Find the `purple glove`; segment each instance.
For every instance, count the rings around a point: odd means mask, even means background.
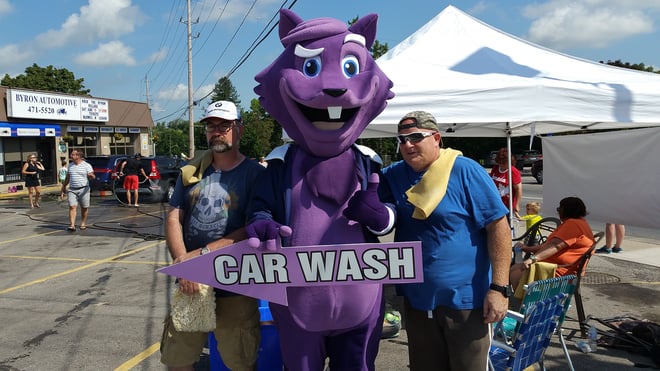
[[[389,225],[390,219],[390,215],[386,206],[379,199],[377,192],[379,181],[378,174],[372,173],[369,178],[368,182],[367,189],[358,191],[352,196],[348,203],[347,208],[343,211],[343,215],[350,220],[353,220],[366,226],[375,231],[382,231]]]
[[[265,243],[265,249],[271,251],[275,251],[277,247],[276,239],[280,237],[286,237],[292,235],[292,230],[289,226],[285,226],[272,220],[264,219],[260,219],[251,223],[246,226],[246,231],[248,238],[248,246],[254,248],[259,248],[263,240]]]

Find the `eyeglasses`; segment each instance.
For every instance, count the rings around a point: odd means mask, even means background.
[[[232,122],[228,123],[223,123],[212,125],[206,125],[206,132],[209,133],[218,132],[222,133],[226,133],[233,129],[235,125],[235,122]]]
[[[407,140],[410,144],[415,144],[420,142],[426,138],[430,136],[432,136],[436,133],[422,132],[413,132],[413,133],[401,135],[397,135],[397,139],[399,144],[405,144]]]

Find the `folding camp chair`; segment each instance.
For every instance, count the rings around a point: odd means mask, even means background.
[[[519,321],[520,325],[510,345],[494,340],[489,353],[489,366],[493,371],[508,370],[514,371],[523,370],[529,366],[538,363],[544,371],[543,357],[550,342],[550,338],[555,331],[561,318],[565,311],[565,305],[568,295],[562,293],[529,305],[524,315],[516,312],[510,312],[506,314]]]
[[[601,231],[594,235],[594,243],[574,264],[568,265],[575,268],[569,269],[569,273],[575,274],[578,277],[574,294],[576,308],[578,316],[578,320],[582,337],[586,338],[589,326],[586,323],[586,315],[584,309],[580,288],[582,278],[585,274],[588,263],[594,252],[597,245],[604,236],[604,232]]]
[[[570,370],[574,370],[572,362],[561,329],[564,320],[577,284],[577,278],[574,274],[565,276],[535,281],[527,285],[521,306],[518,312],[524,315],[530,306],[536,303],[559,294],[566,294],[566,299],[564,305],[564,311],[559,319],[557,327],[557,334]],[[496,340],[500,339],[508,343],[512,343],[512,338],[519,324],[514,318],[505,317],[503,321],[498,322],[495,326],[495,336]]]

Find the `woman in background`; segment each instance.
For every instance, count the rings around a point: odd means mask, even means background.
[[[31,153],[28,157],[22,168],[21,172],[25,178],[25,186],[28,190],[29,199],[31,208],[40,207],[39,200],[40,202],[40,188],[39,171],[44,171],[45,169],[43,165],[38,161],[36,153]]]

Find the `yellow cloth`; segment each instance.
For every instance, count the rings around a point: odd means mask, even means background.
[[[413,218],[423,220],[427,219],[439,204],[444,196],[446,192],[451,170],[455,161],[456,157],[463,154],[461,152],[450,148],[440,149],[440,156],[430,166],[423,176],[419,183],[410,188],[406,193],[408,200],[415,208],[413,214]]]
[[[524,286],[534,281],[542,280],[552,278],[555,276],[555,272],[557,268],[557,264],[550,263],[544,262],[536,262],[538,263],[531,264],[529,269],[524,272],[515,291],[514,296],[522,301],[525,293]]]
[[[201,156],[197,156],[193,159],[187,164],[181,168],[182,180],[184,187],[199,182],[202,178],[205,170],[213,161],[213,150],[206,150]]]

